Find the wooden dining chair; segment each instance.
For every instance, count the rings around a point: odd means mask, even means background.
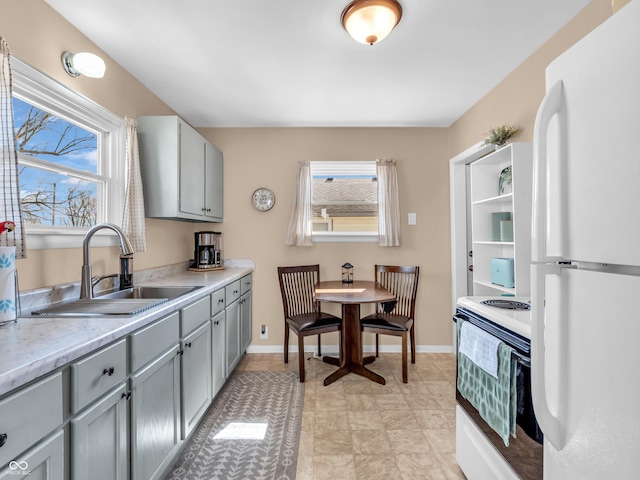
[[[397,299],[393,302],[384,303],[378,305],[375,313],[361,319],[361,327],[363,332],[375,333],[376,356],[379,356],[379,334],[383,334],[402,337],[402,373],[403,383],[408,383],[407,346],[407,335],[411,339],[411,362],[415,364],[415,330],[414,326],[415,306],[419,272],[419,266],[397,266],[375,265],[375,280],[382,286],[393,293]]]
[[[298,337],[299,376],[301,382],[305,382],[305,372],[304,337],[312,335],[318,335],[318,355],[321,356],[321,334],[335,331],[341,332],[342,318],[321,311],[320,302],[314,300],[315,284],[320,281],[319,264],[313,265],[278,267],[279,281],[283,304],[285,325],[284,348],[284,362],[288,364],[289,336],[290,329],[294,331]]]

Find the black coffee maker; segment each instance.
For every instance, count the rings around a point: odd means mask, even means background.
[[[194,267],[200,269],[205,269],[218,268],[222,267],[222,233],[213,231],[201,231],[195,233]]]

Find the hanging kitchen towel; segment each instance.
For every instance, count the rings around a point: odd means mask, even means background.
[[[465,321],[462,327],[460,335],[459,352],[465,355],[476,365],[495,378],[498,378],[498,346],[502,342],[497,338],[469,322]]]
[[[0,247],[0,324],[11,321],[17,320],[16,303],[15,274],[15,267],[16,247]]]
[[[458,350],[457,359],[457,389],[478,411],[480,415],[491,428],[499,434],[505,445],[509,446],[510,435],[516,437],[516,408],[517,404],[516,385],[516,362],[512,357],[513,349],[501,341],[498,347],[498,375],[496,379],[472,362],[467,356]],[[457,323],[457,331],[458,345],[460,345],[461,330],[466,322],[458,318]]]

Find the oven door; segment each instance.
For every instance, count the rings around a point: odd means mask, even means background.
[[[531,380],[530,361],[528,355],[526,343],[529,341],[482,317],[472,315],[466,311],[458,309],[453,321],[460,319],[468,321],[499,338],[516,350],[517,372],[517,401],[516,438],[510,438],[509,447],[505,446],[502,439],[482,418],[477,409],[456,390],[456,400],[459,405],[500,455],[516,473],[519,477],[525,480],[538,480],[543,478],[543,437],[534,415],[531,394]],[[517,342],[512,342],[514,334],[517,338]]]

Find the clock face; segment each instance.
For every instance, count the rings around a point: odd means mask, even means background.
[[[259,188],[253,193],[252,198],[252,202],[255,208],[259,211],[264,212],[270,210],[274,206],[275,202],[275,197],[274,193],[270,190],[266,188]]]

